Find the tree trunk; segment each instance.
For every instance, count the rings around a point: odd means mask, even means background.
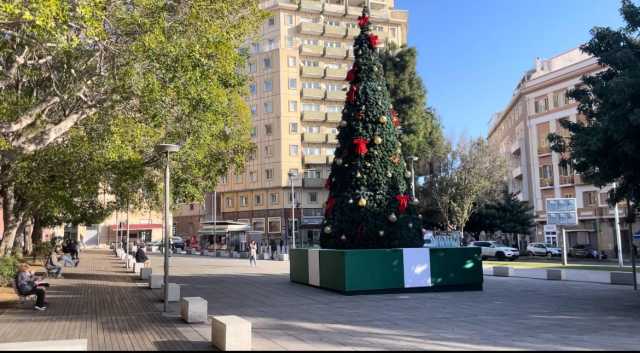
[[[27,219],[21,219],[16,231],[12,250],[12,254],[20,258],[24,256],[25,234],[25,228],[27,223]]]
[[[43,235],[43,229],[40,221],[38,218],[34,218],[33,222],[32,231],[32,242],[34,246],[40,245],[42,243]]]
[[[3,210],[4,229],[2,242],[0,244],[0,257],[9,256],[11,255],[16,233],[21,220],[19,215],[14,215],[14,210],[15,202],[13,186],[9,186],[1,191]]]
[[[34,245],[33,238],[34,224],[33,219],[29,218],[26,223],[25,230],[25,239],[24,246],[25,256],[31,255],[33,251],[33,243]]]

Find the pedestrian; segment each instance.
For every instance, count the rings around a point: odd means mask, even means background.
[[[250,266],[257,267],[257,263],[256,259],[257,255],[257,245],[255,241],[256,240],[252,240],[249,247],[250,257],[249,255],[250,262]]]
[[[137,263],[142,263],[145,268],[149,267],[150,263],[150,262],[144,250],[144,244],[140,244],[135,254],[135,259]]]
[[[46,310],[46,301],[45,303],[46,292],[43,287],[49,284],[42,282],[40,278],[34,276],[34,275],[30,270],[30,266],[26,263],[22,263],[18,265],[18,271],[15,278],[16,289],[20,295],[26,296],[31,295],[36,295],[37,299],[34,309],[41,311]]]
[[[276,242],[275,240],[271,240],[271,259],[274,260],[276,255],[277,247]]]

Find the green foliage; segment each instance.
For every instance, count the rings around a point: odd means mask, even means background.
[[[423,243],[416,209],[412,203],[407,209],[400,208],[399,196],[409,202],[408,183],[410,179],[399,143],[399,133],[392,122],[392,110],[390,97],[385,82],[382,65],[378,53],[370,41],[371,29],[369,23],[361,25],[361,32],[354,42],[355,64],[349,76],[351,87],[344,110],[338,136],[339,143],[329,179],[330,195],[327,204],[321,244],[323,248],[351,249],[411,247],[422,247]]]
[[[14,279],[17,272],[17,268],[18,262],[17,258],[10,256],[0,257],[0,286],[6,286],[11,283],[9,282]]]
[[[516,196],[505,190],[501,198],[482,203],[482,206],[468,219],[465,229],[470,232],[477,233],[483,231],[493,233],[498,231],[509,234],[528,234],[535,225],[534,218],[533,209],[528,202],[518,200]]]
[[[549,137],[553,150],[563,154],[565,164],[572,164],[575,169],[587,181],[601,187],[613,182],[618,182],[617,192],[610,197],[612,204],[627,198],[636,204],[640,203],[640,115],[640,8],[628,0],[623,0],[620,12],[627,23],[626,27],[616,30],[609,28],[596,27],[591,31],[592,39],[581,47],[583,51],[596,57],[605,70],[594,75],[583,77],[584,85],[570,92],[569,96],[579,102],[578,110],[586,119],[575,122],[563,122],[563,126],[571,132],[571,138],[566,138],[552,133]]]
[[[443,135],[442,127],[433,110],[427,107],[427,93],[422,80],[418,74],[416,67],[418,54],[415,48],[398,48],[392,43],[379,54],[384,69],[385,77],[392,104],[402,122],[403,133],[400,138],[404,156],[418,156],[423,163],[419,163],[423,168],[427,166],[429,161],[440,158],[447,153],[447,145]]]

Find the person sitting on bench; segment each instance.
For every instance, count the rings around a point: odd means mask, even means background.
[[[135,259],[137,263],[143,263],[145,268],[149,267],[150,261],[147,256],[144,250],[144,244],[140,244],[135,254]]]
[[[48,284],[42,282],[37,278],[33,274],[30,270],[30,266],[25,263],[18,264],[18,271],[15,278],[16,289],[21,296],[36,295],[37,299],[34,308],[41,311],[46,310],[46,304],[45,300],[46,292],[42,286],[48,286]]]
[[[52,251],[49,257],[45,266],[46,269],[49,274],[54,276],[57,278],[62,278],[62,273],[63,267],[61,263],[60,262],[58,253],[54,250],[55,251]]]

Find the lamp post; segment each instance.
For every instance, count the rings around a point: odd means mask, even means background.
[[[624,264],[623,260],[622,251],[621,237],[620,224],[619,212],[618,203],[616,202],[614,210],[615,220],[615,226],[616,244],[618,256],[618,264],[619,268],[623,268]],[[617,187],[617,183],[613,183],[614,194]]]
[[[291,212],[292,224],[291,228],[292,238],[292,248],[294,249],[296,248],[295,243],[295,197],[294,188],[293,177],[297,175],[293,172],[289,172],[288,175],[290,179],[291,187],[291,206],[292,204]]]
[[[409,156],[409,159],[411,163],[411,183],[412,199],[415,199],[415,177],[414,162],[416,162],[420,159],[418,157],[414,156]]]
[[[169,216],[170,190],[170,153],[179,151],[179,146],[170,144],[160,144],[155,147],[155,151],[160,154],[166,154],[166,160],[164,178],[164,312],[167,312],[168,298],[169,262],[169,255],[168,257],[170,242],[171,228]]]

